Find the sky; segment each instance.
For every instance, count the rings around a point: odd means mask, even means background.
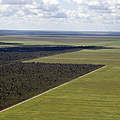
[[[56,30],[63,31],[61,30],[70,31],[120,31],[120,0],[0,0],[0,29],[19,30]]]

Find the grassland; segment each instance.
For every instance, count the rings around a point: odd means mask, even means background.
[[[81,78],[78,78],[66,85],[49,92],[38,97],[25,103],[8,110],[2,113],[0,113],[0,120],[19,120],[23,119],[28,120],[120,120],[120,54],[119,43],[120,39],[114,40],[116,39],[111,37],[111,38],[103,41],[97,40],[100,38],[95,38],[96,40],[95,44],[97,45],[102,44],[100,45],[109,46],[114,46],[118,49],[110,49],[88,50],[82,50],[75,52],[61,54],[52,56],[34,59],[24,62],[37,62],[54,63],[58,63],[87,64],[104,64],[107,66],[95,72],[85,76]],[[82,41],[79,40],[78,44],[82,44]],[[88,44],[89,46],[90,39],[88,40]],[[77,43],[78,42],[72,44],[78,45]],[[90,44],[92,43],[94,44],[92,41]]]
[[[69,53],[58,55],[52,56],[41,58],[33,59],[25,62],[39,62],[54,63],[71,63],[76,64],[74,63],[80,64],[84,63],[83,64],[89,63],[87,64],[102,64],[111,65],[109,66],[114,65],[120,65],[120,50],[118,49],[114,49],[110,50],[109,49],[105,50],[82,50],[75,52]]]
[[[100,45],[111,46],[115,46],[119,44],[120,46],[120,36],[61,36],[63,37],[57,36],[59,37],[53,36],[50,37],[46,36],[47,37],[39,36],[5,36],[3,37],[4,36],[0,37],[0,42],[13,43],[20,43],[26,45],[72,45],[76,46],[85,45],[98,45],[96,46]],[[0,45],[0,46],[4,46],[2,45]]]

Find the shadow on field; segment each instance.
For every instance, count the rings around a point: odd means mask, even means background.
[[[39,45],[35,45],[29,46],[31,45],[27,45],[25,46],[16,47],[4,48],[0,48],[0,52],[32,52],[47,51],[58,51],[71,50],[75,50],[73,49],[77,50],[81,50],[86,49],[91,50],[106,49],[116,49],[111,47],[96,46],[74,46],[60,45],[57,46],[53,45],[41,45],[37,46]],[[14,46],[15,45],[17,44],[18,45],[20,44],[18,43],[14,43]],[[10,45],[13,45],[13,42],[12,44]],[[9,44],[11,43],[6,43]]]
[[[23,43],[10,43],[4,42],[0,42],[0,45],[23,45]]]

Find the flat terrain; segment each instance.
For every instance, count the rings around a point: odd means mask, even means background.
[[[77,45],[81,45],[86,44],[86,45],[107,46],[113,46],[117,49],[84,49],[79,51],[75,51],[70,53],[62,53],[58,55],[56,55],[45,57],[38,58],[25,61],[23,62],[35,62],[56,63],[60,63],[83,64],[104,64],[107,66],[103,68],[102,68],[97,71],[83,77],[75,79],[75,80],[68,84],[60,87],[40,96],[36,98],[25,103],[8,110],[2,113],[0,113],[0,119],[3,120],[19,120],[23,119],[28,120],[32,119],[33,120],[89,120],[119,120],[120,118],[120,62],[120,48],[119,50],[120,44],[120,40],[119,36],[111,36],[109,37],[103,36],[92,38],[92,36],[88,38],[85,35],[86,43],[83,43],[78,37],[78,42],[73,43],[74,39],[71,43],[71,44]],[[70,44],[70,43],[69,41],[68,44]]]
[[[19,46],[20,44],[23,45],[73,45],[77,46],[84,45],[97,45],[114,46],[119,45],[120,47],[120,36],[102,36],[104,35],[98,36],[93,35],[87,36],[59,36],[61,35],[57,36],[47,36],[49,35],[45,36],[35,36],[31,35],[33,36],[0,36],[0,42],[10,43],[12,43],[8,45],[2,44],[0,44],[0,47],[4,47],[9,46],[9,47],[14,46]],[[16,45],[14,44],[17,43]]]
[[[104,64],[112,66],[115,65],[120,65],[120,49],[108,49],[106,50],[82,50],[75,52],[68,53],[57,55],[47,57],[39,58],[34,59],[26,61],[24,62],[44,62],[48,63],[46,62],[53,63],[68,63],[79,64],[83,63],[84,64],[88,63],[91,64],[89,63],[94,64]]]

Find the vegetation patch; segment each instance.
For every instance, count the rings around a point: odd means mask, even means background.
[[[43,92],[52,88],[60,85],[71,80],[90,72],[99,68],[103,66],[103,65],[82,64],[58,64],[40,63],[13,63],[15,64],[1,65],[0,70],[0,110],[1,110],[15,104],[32,97]]]
[[[26,45],[19,47],[12,47],[4,48],[0,48],[0,64],[10,63],[11,62],[15,61],[28,60],[36,58],[48,56],[57,54],[62,53],[77,51],[85,49],[91,50],[106,49],[112,49],[114,48],[99,46],[74,46],[56,45],[58,46],[52,45],[27,45],[25,46]]]
[[[16,61],[27,60],[40,57],[48,56],[57,54],[62,53],[76,51],[80,49],[80,48],[72,46],[48,46],[43,45],[39,46],[26,46],[16,47],[4,48],[0,48],[0,64],[4,64],[8,63],[7,64],[14,61],[14,62]]]

